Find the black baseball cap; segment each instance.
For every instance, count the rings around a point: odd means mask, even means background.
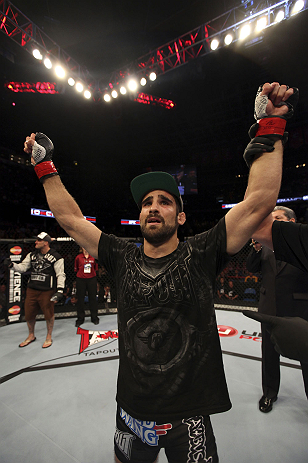
[[[173,195],[178,202],[181,213],[183,210],[183,202],[176,182],[173,176],[166,172],[157,171],[159,172],[150,172],[140,175],[136,177],[131,181],[130,188],[134,199],[139,208],[141,208],[141,202],[145,195],[151,191],[156,190],[163,190]]]
[[[37,238],[35,239],[46,241],[49,243],[51,243],[52,239],[51,240],[50,234],[49,236],[46,232],[42,232],[34,238]]]

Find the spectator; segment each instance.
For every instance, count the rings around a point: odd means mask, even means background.
[[[75,325],[77,327],[84,323],[85,315],[85,309],[84,307],[86,292],[88,293],[88,297],[91,315],[91,320],[96,326],[99,322],[98,313],[98,305],[96,296],[97,292],[97,281],[96,274],[98,267],[98,265],[94,258],[87,252],[85,248],[80,248],[80,252],[75,259],[74,269],[77,277],[76,279],[77,299],[77,319]]]
[[[219,279],[219,281],[217,287],[217,295],[219,299],[225,298],[224,297],[226,291],[225,282],[225,281],[224,277],[220,276]]]
[[[228,280],[228,287],[224,295],[227,299],[232,300],[234,300],[238,298],[239,296],[235,291],[233,282],[232,280]]]

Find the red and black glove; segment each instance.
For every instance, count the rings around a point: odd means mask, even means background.
[[[44,134],[38,131],[35,136],[35,141],[32,150],[31,156],[34,163],[34,169],[38,177],[41,181],[46,178],[55,175],[59,175],[52,161],[52,157],[54,150],[54,146],[51,140]]]
[[[288,134],[285,130],[287,120],[292,117],[299,98],[299,90],[293,86],[293,94],[289,97],[287,101],[281,102],[280,106],[286,105],[288,108],[288,112],[282,116],[268,116],[266,110],[269,99],[268,95],[261,95],[263,85],[261,85],[258,90],[255,100],[254,117],[258,122],[251,126],[248,133],[251,139],[251,141],[246,148],[243,156],[246,164],[250,167],[256,155],[265,151],[269,152],[273,151],[274,144],[278,139],[282,140],[283,145],[285,145],[288,139]],[[266,139],[270,140],[274,143],[267,142]]]
[[[244,152],[244,153],[243,157],[249,167],[251,165],[255,157],[255,155],[259,155],[265,151],[267,152],[271,152],[275,149],[274,148],[275,141],[270,138],[268,138],[259,136],[251,139]]]
[[[303,362],[308,362],[308,321],[305,320],[299,317],[280,317],[263,314],[252,311],[244,310],[243,314],[248,317],[265,324],[265,328],[271,334],[270,338],[277,352],[285,357]]]

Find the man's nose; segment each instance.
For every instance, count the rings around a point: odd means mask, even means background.
[[[151,205],[150,210],[151,212],[156,211],[158,211],[159,207],[159,206],[157,201],[153,201]]]

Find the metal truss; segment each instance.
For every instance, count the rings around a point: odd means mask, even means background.
[[[241,28],[245,23],[250,24],[252,28],[255,28],[257,21],[262,17],[266,17],[266,24],[262,31],[253,33],[250,37],[245,40],[245,45],[256,43],[262,39],[263,31],[269,27],[277,23],[276,18],[278,11],[282,10],[284,13],[284,20],[288,19],[291,15],[293,5],[297,2],[293,0],[283,0],[279,2],[269,0],[256,2],[247,0],[242,0],[241,5],[233,8],[218,17],[163,45],[132,62],[126,68],[113,72],[110,77],[109,87],[114,87],[122,83],[129,76],[148,76],[153,70],[158,76],[190,62],[194,59],[212,52],[211,46],[211,42],[215,37],[219,43],[219,47],[226,46],[222,39],[228,34],[232,34],[233,38],[232,42],[240,41],[240,34]],[[303,11],[308,8],[308,2],[306,1],[301,11]],[[98,87],[103,88],[104,82],[100,81]]]
[[[282,9],[284,13],[283,20],[288,19],[291,15],[295,0],[284,0],[277,2],[273,0],[254,1],[250,0],[241,0],[241,5],[233,8],[218,17],[163,45],[143,56],[135,60],[123,69],[113,72],[107,83],[105,79],[94,80],[86,67],[80,65],[46,34],[9,1],[5,0],[0,0],[0,30],[31,54],[35,48],[40,49],[44,54],[65,67],[72,76],[82,81],[88,89],[97,95],[94,99],[101,101],[100,96],[111,89],[115,89],[124,84],[128,77],[148,77],[153,70],[157,76],[166,73],[195,59],[212,52],[211,45],[212,40],[216,38],[219,43],[218,47],[226,46],[223,41],[227,34],[232,34],[234,43],[240,39],[240,31],[243,25],[247,23],[255,30],[256,23],[262,17],[266,17],[266,23],[263,30],[276,23],[276,14]],[[246,45],[256,43],[262,39],[263,31],[252,33],[249,38],[245,40]],[[158,104],[158,98],[149,96],[145,98],[141,97],[134,100],[148,104]],[[301,11],[308,9],[308,1],[306,0]],[[168,109],[173,107],[167,104]]]
[[[74,77],[84,82],[89,89],[96,90],[97,83],[90,74],[86,67],[82,66],[67,53],[54,41],[8,0],[0,0],[0,30],[11,39],[25,50],[32,55],[34,49],[38,48],[41,51],[49,58],[65,67]]]

